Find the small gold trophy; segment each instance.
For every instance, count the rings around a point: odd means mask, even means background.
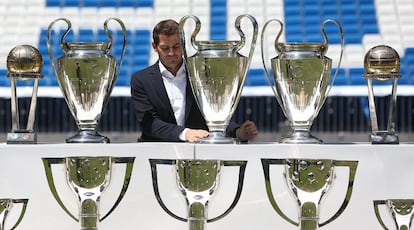
[[[395,131],[396,119],[397,86],[398,79],[402,76],[399,72],[400,68],[400,58],[397,52],[393,48],[386,45],[379,45],[370,49],[365,55],[364,62],[365,73],[363,77],[367,79],[368,89],[369,110],[370,112],[371,126],[372,132],[370,136],[370,140],[372,144],[399,144],[399,138]],[[386,130],[380,131],[378,124],[374,97],[373,80],[381,82],[392,81],[392,90],[389,108],[390,107],[387,126]]]
[[[11,81],[11,101],[12,123],[12,128],[11,132],[7,134],[7,143],[11,144],[32,143],[37,143],[37,136],[34,130],[34,125],[36,108],[38,87],[38,82],[43,76],[41,72],[43,65],[43,60],[41,54],[35,47],[28,45],[18,45],[9,52],[7,59],[7,66],[8,72],[7,76]],[[17,95],[16,90],[17,80],[27,81],[34,80],[30,107],[26,129],[20,129],[20,125],[19,116]]]

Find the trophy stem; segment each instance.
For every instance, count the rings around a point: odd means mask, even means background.
[[[231,137],[227,137],[224,132],[223,130],[211,130],[209,133],[209,137],[205,138],[204,137],[201,141],[200,139],[200,143],[205,144],[233,144],[235,143],[233,139]]]
[[[310,125],[306,125],[302,126],[292,126],[292,131],[286,137],[282,137],[279,142],[281,143],[296,144],[315,144],[322,143],[322,140],[312,135],[310,131]]]
[[[96,230],[98,229],[99,215],[99,198],[98,196],[97,200],[87,199],[80,202],[80,208],[79,221],[81,226],[81,230]]]
[[[204,227],[207,222],[206,209],[207,211],[207,204],[203,204],[199,202],[195,202],[188,205],[188,212],[189,230],[204,230]]]
[[[300,229],[303,230],[317,230],[319,225],[319,212],[318,205],[312,202],[305,202],[305,203],[301,205],[300,209],[301,211],[299,219],[300,221]]]
[[[73,136],[66,139],[66,143],[109,143],[110,141],[108,137],[100,135],[95,129],[81,129]]]

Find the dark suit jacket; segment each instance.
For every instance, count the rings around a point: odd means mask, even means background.
[[[206,123],[197,105],[188,79],[187,78],[186,97],[185,120],[185,126],[178,126],[172,109],[169,100],[160,71],[158,61],[155,64],[133,74],[131,80],[131,87],[132,105],[141,128],[142,134],[138,141],[179,141],[179,135],[185,128],[200,129],[208,130]],[[226,132],[230,136],[235,137],[235,131],[239,126],[234,122],[230,122]]]

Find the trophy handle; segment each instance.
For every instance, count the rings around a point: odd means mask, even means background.
[[[325,32],[325,25],[330,22],[335,24],[337,27],[339,31],[341,39],[341,49],[339,57],[339,59],[334,75],[333,79],[331,82],[330,86],[326,92],[325,96],[328,95],[333,86],[334,83],[339,72],[339,69],[342,61],[344,49],[344,34],[342,26],[335,20],[331,19],[326,19],[321,25],[321,30],[324,41],[324,46],[327,47],[329,42],[327,36]]]
[[[199,32],[201,28],[201,22],[198,17],[197,17],[193,15],[187,15],[183,17],[182,17],[179,23],[179,33],[181,45],[182,52],[185,59],[187,59],[188,55],[186,47],[186,42],[185,37],[184,26],[186,22],[188,19],[192,19],[195,23],[195,27],[194,30],[191,35],[191,44],[194,49],[198,51],[198,46],[196,45],[195,38],[196,36]]]
[[[384,230],[388,230],[388,229],[384,223],[379,212],[379,210],[378,206],[381,205],[385,205],[386,203],[386,201],[384,200],[375,200],[373,201],[374,205],[374,208],[375,214],[380,224],[383,228]]]
[[[69,33],[71,29],[71,23],[68,19],[64,18],[59,18],[55,20],[49,25],[46,37],[48,52],[50,60],[55,76],[58,76],[57,71],[57,64],[53,56],[53,48],[51,44],[50,45],[51,33],[53,27],[58,21],[62,21],[66,22],[67,26],[67,28],[61,38],[61,46],[64,52],[68,51],[70,49],[64,41],[66,37]]]
[[[261,53],[262,61],[264,68],[266,79],[271,87],[277,100],[279,104],[283,104],[282,101],[279,96],[273,83],[272,82],[268,67],[267,67],[266,63],[267,57],[265,54],[264,48],[264,44],[265,32],[267,28],[270,23],[275,22],[279,23],[280,27],[280,29],[277,35],[276,36],[274,44],[276,50],[277,52],[278,42],[278,41],[283,31],[283,24],[280,20],[276,19],[269,19],[271,20],[267,21],[263,27],[261,35]]]
[[[249,51],[248,59],[249,61],[247,66],[250,66],[251,59],[252,59],[255,48],[257,38],[258,30],[258,24],[255,18],[252,16],[248,14],[244,14],[237,17],[235,23],[235,27],[237,31],[241,38],[240,44],[239,47],[237,51],[241,49],[244,46],[245,42],[245,35],[241,29],[241,20],[244,18],[248,18],[252,24],[253,28],[253,33],[250,50]]]
[[[123,186],[119,195],[115,203],[112,208],[107,213],[99,220],[102,221],[112,213],[119,204],[123,198],[128,188],[131,178],[135,157],[112,157],[112,162],[118,164],[126,164],[126,169],[124,179]]]
[[[186,222],[189,221],[185,218],[178,216],[169,210],[162,200],[159,191],[158,183],[157,170],[157,165],[159,164],[170,165],[174,165],[176,161],[177,160],[157,159],[149,159],[150,164],[151,168],[152,179],[154,192],[157,200],[160,205],[164,211],[172,217],[180,221]]]
[[[296,226],[299,226],[299,223],[291,219],[285,214],[283,212],[279,207],[274,197],[270,181],[269,166],[271,164],[281,165],[285,165],[287,163],[285,159],[268,159],[262,158],[261,160],[264,173],[266,190],[269,200],[271,204],[274,209],[280,216],[281,217],[288,222]]]
[[[235,197],[232,203],[227,210],[220,215],[211,219],[209,219],[208,218],[207,223],[216,221],[221,219],[231,212],[238,202],[240,198],[242,192],[244,180],[245,171],[247,163],[247,161],[223,161],[223,166],[238,166],[239,168],[239,172],[238,187],[236,192]]]
[[[353,185],[355,177],[358,164],[358,161],[336,161],[335,159],[334,164],[336,166],[344,166],[349,168],[349,177],[348,186],[347,190],[346,195],[342,204],[336,213],[329,219],[324,222],[320,223],[319,226],[321,227],[327,224],[328,224],[338,218],[343,212],[346,208],[349,203],[352,193],[353,189]]]
[[[53,164],[64,164],[65,162],[65,158],[42,158],[43,163],[45,171],[48,184],[53,196],[64,211],[73,219],[77,222],[79,221],[66,207],[63,203],[58,194],[54,183],[54,180],[51,168],[52,163]]]
[[[20,213],[19,217],[17,221],[14,225],[10,230],[14,230],[20,223],[22,220],[27,208],[28,200],[29,199],[12,199],[12,202],[15,203],[22,203],[22,209]]]
[[[109,18],[105,20],[104,25],[104,30],[109,39],[108,51],[111,50],[113,41],[112,38],[112,36],[108,28],[108,25],[110,21],[116,21],[120,26],[122,30],[123,34],[123,46],[120,59],[117,66],[118,66],[115,72],[115,77],[118,77],[122,65],[126,50],[127,37],[127,33],[126,28],[124,24],[120,19],[116,18]]]

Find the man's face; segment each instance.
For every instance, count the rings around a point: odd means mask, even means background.
[[[160,34],[159,37],[159,43],[157,47],[154,42],[152,45],[154,49],[158,54],[159,55],[159,59],[168,70],[172,71],[176,71],[181,66],[182,62],[182,54],[180,42],[178,34],[168,36],[166,35]]]

